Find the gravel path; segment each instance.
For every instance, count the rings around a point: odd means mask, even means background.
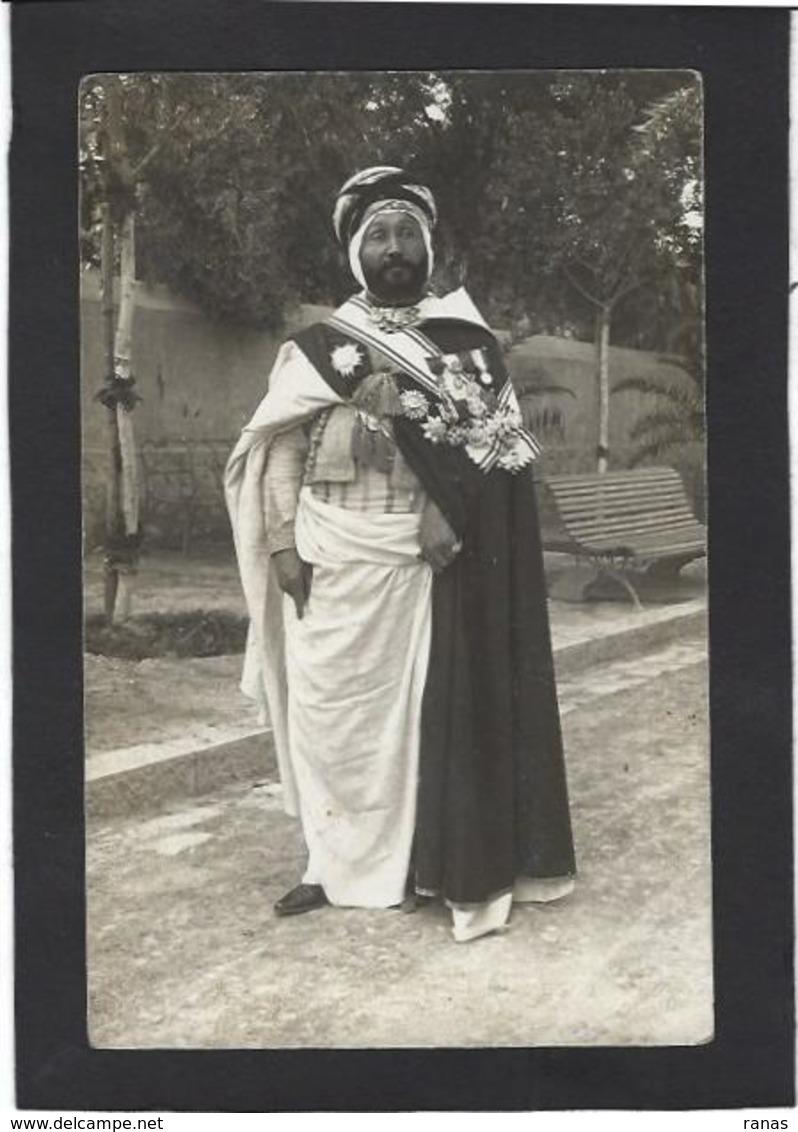
[[[428,907],[415,913],[328,909],[284,922],[273,917],[270,904],[299,877],[304,852],[296,825],[282,814],[278,786],[237,787],[145,817],[107,820],[88,831],[88,894],[90,1026],[92,1044],[103,1047],[288,1047],[691,1044],[710,1040],[712,1027],[708,756],[703,648],[685,643],[637,661],[604,666],[563,688],[563,713],[580,878],[574,897],[556,905],[516,908],[507,931],[464,946],[452,943],[444,909]]]

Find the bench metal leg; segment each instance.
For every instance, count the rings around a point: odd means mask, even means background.
[[[566,567],[547,580],[547,591],[550,598],[567,602],[582,603],[588,600],[588,589],[600,578],[600,572],[595,565],[580,562]]]
[[[635,610],[639,612],[644,611],[644,608],[635,589],[627,577],[621,571],[612,571],[611,573],[623,586],[629,594],[632,600]]]
[[[585,602],[591,600],[612,600],[612,597],[601,593],[602,581],[609,579],[620,584],[629,596],[636,611],[642,611],[644,608],[634,587],[622,571],[602,564],[592,563],[581,563],[562,570],[551,581],[548,586],[549,597],[568,602]]]
[[[598,576],[596,580],[599,584],[601,579],[610,579],[614,582],[619,583],[629,596],[636,612],[642,612],[644,607],[635,588],[622,568],[604,563],[597,563]],[[594,582],[595,596],[600,597],[602,596],[599,588]]]

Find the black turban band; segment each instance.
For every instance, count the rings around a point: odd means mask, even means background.
[[[406,200],[419,208],[428,216],[431,226],[435,221],[435,215],[423,193],[414,191],[414,182],[408,182],[405,174],[388,174],[371,184],[356,184],[347,190],[346,196],[351,198],[351,205],[342,219],[340,238],[343,246],[347,247],[352,235],[358,230],[367,209],[373,204],[385,200]]]

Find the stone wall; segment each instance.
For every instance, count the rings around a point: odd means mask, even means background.
[[[215,321],[192,305],[176,298],[160,287],[150,290],[138,285],[132,347],[136,390],[142,399],[135,409],[136,436],[142,455],[140,470],[143,493],[143,516],[153,541],[186,546],[188,521],[197,537],[228,538],[229,534],[221,496],[223,458],[265,392],[267,378],[284,335],[323,316],[325,308],[306,306],[292,315],[280,335]],[[81,376],[84,524],[87,545],[90,549],[102,539],[107,459],[106,410],[94,399],[104,380],[102,321],[98,279],[94,273],[85,273],[81,289]],[[167,451],[173,452],[172,473],[167,475]]]
[[[134,413],[141,458],[143,515],[151,544],[172,544],[187,549],[194,539],[228,540],[229,533],[221,492],[221,475],[226,454],[266,390],[267,378],[284,335],[325,315],[326,308],[305,306],[293,313],[281,335],[219,322],[161,288],[147,289],[139,284],[133,334],[135,386],[142,399]],[[526,421],[545,446],[540,472],[589,471],[595,468],[597,401],[593,344],[539,335],[513,347],[507,357]],[[103,381],[104,367],[99,289],[96,273],[85,273],[81,291],[81,372],[85,531],[88,548],[101,543],[107,460],[105,411],[94,398]],[[610,412],[611,467],[626,467],[634,449],[627,436],[638,417],[656,407],[656,398],[633,392],[612,394]],[[682,370],[650,353],[614,347],[610,351],[610,383],[630,375],[657,377],[679,384],[689,380]],[[698,451],[681,470],[691,486],[695,506],[702,506],[694,491],[701,478],[702,453]]]

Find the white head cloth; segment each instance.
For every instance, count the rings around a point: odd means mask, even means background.
[[[386,213],[404,212],[413,217],[419,224],[427,255],[427,278],[428,280],[433,270],[434,260],[429,219],[422,209],[407,200],[388,200],[375,203],[368,208],[359,227],[352,236],[349,244],[348,253],[350,269],[361,287],[368,289],[363,270],[360,255],[362,243],[367,229],[376,216]]]

